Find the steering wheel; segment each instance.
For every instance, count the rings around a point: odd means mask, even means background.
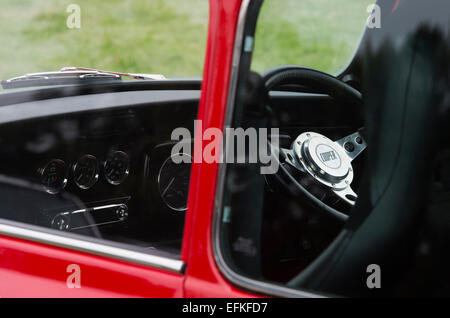
[[[271,147],[272,152],[280,167],[279,171],[287,177],[289,183],[284,185],[288,187],[293,186],[314,204],[332,216],[343,221],[347,220],[348,216],[332,207],[318,198],[303,186],[296,175],[300,174],[314,180],[319,186],[350,205],[354,205],[358,196],[351,187],[354,176],[352,161],[360,155],[367,146],[362,134],[363,128],[337,140],[332,140],[325,136],[316,132],[304,132],[297,136],[289,149]],[[351,86],[330,75],[314,69],[297,66],[282,66],[267,70],[262,75],[267,92],[285,85],[307,87],[330,96],[342,103],[349,104],[362,105],[361,94]],[[291,170],[280,162],[280,157],[290,166]]]

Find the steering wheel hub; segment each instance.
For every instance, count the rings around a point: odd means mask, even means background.
[[[342,147],[325,136],[314,132],[305,132],[298,136],[295,141],[292,148],[296,158],[303,168],[306,171],[317,180],[329,187],[337,189],[345,188],[353,181],[353,171],[350,159]]]

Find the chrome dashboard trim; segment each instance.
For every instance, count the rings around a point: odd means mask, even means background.
[[[71,211],[66,211],[59,213],[53,218],[51,222],[52,228],[60,230],[62,229],[55,227],[56,221],[57,223],[58,218],[65,218],[70,219],[73,215],[84,214],[88,215],[97,211],[120,208],[125,209],[125,212],[128,212],[128,206],[123,203],[113,204],[98,206],[87,208],[79,209]],[[95,227],[103,225],[123,222],[127,218],[125,217],[121,219],[117,218],[115,220],[100,222],[102,223],[94,223],[86,225],[74,227],[71,227],[69,221],[67,230],[71,231],[86,228]]]

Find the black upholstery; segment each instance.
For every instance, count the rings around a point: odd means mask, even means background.
[[[359,296],[390,293],[392,287],[402,276],[416,242],[417,228],[425,208],[432,162],[438,137],[437,116],[448,88],[448,70],[449,18],[448,1],[442,0],[432,2],[417,0],[401,1],[395,11],[392,12],[394,1],[378,1],[382,9],[382,29],[368,29],[362,43],[364,50],[360,57],[363,61],[363,96],[368,145],[368,161],[358,200],[343,231],[318,259],[290,282],[290,286],[333,294]],[[368,264],[378,264],[381,269],[381,289],[369,289],[365,282],[370,273],[366,272]]]

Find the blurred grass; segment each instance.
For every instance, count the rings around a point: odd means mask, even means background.
[[[255,43],[255,51],[252,66],[254,70],[260,72],[277,65],[296,64],[312,67],[334,74],[343,69],[351,58],[358,44],[368,16],[366,9],[369,4],[374,3],[375,0],[268,0],[263,5],[258,22]]]
[[[0,9],[0,80],[27,73],[54,70],[67,66],[80,66],[139,73],[159,73],[171,77],[202,76],[207,33],[208,13],[208,0],[1,0]],[[346,64],[355,48],[367,17],[366,8],[371,1],[363,0],[267,0],[263,8],[257,30],[255,54],[253,69],[260,71],[279,64],[300,64],[315,67],[328,72],[336,72]],[[71,2],[81,6],[81,29],[70,29],[66,27],[66,8]]]

